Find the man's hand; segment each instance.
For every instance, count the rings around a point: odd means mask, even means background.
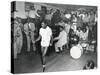
[[[36,41],[32,41],[33,45]]]
[[[50,43],[50,46],[52,46],[52,43]]]

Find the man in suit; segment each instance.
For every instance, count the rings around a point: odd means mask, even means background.
[[[27,50],[29,53],[30,49],[30,44],[32,41],[33,45],[33,50],[35,51],[36,50],[35,46],[33,42],[34,41],[34,37],[35,25],[31,20],[29,17],[27,20],[27,24],[26,22],[24,26],[24,31],[26,35],[27,39]]]
[[[21,53],[22,46],[23,42],[22,30],[21,30],[19,22],[16,20],[14,22],[14,58],[15,60],[17,58],[17,54],[20,53]]]

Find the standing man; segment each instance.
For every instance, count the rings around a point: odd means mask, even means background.
[[[85,28],[84,27],[80,36],[80,39],[83,41],[88,41],[88,34],[89,30],[87,25]]]
[[[80,36],[78,37],[81,38],[82,32],[81,27],[78,27],[76,33],[76,35]]]
[[[21,41],[23,41],[22,32],[19,24],[18,21],[15,20],[14,23],[14,58],[15,60],[17,58],[17,54],[21,52],[23,42]]]
[[[68,35],[70,30],[71,25],[69,21],[68,24],[66,21],[65,24],[65,30]]]
[[[67,32],[67,48],[69,48],[68,43],[69,45],[69,33],[71,26],[71,25],[70,21],[66,22],[65,23],[65,29],[64,27],[66,34]]]
[[[45,56],[47,52],[48,48],[49,47],[52,36],[52,31],[50,27],[48,26],[47,25],[46,21],[45,21],[41,23],[41,27],[42,26],[39,31],[39,36],[36,40],[35,42],[41,39],[41,50],[42,54],[41,58],[42,58],[43,72],[44,72],[46,64],[46,61]]]
[[[32,19],[29,24],[30,30],[30,35],[33,48],[33,51],[36,51],[36,47],[34,43],[35,37],[34,38],[35,32],[35,28],[36,30],[35,25],[32,21]]]
[[[32,19],[34,21],[37,16],[40,17],[38,14],[36,9],[32,6],[31,5],[29,12],[28,13],[28,17]]]
[[[34,40],[34,36],[35,26],[33,22],[32,24],[32,21],[29,17],[27,21],[28,22],[24,25],[24,29],[27,39],[27,50],[29,53],[30,49],[30,44],[32,40],[32,44]],[[33,45],[33,49],[35,52],[36,49],[34,43]]]

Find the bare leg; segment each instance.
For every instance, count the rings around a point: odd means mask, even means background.
[[[55,45],[55,52],[59,52],[59,50],[56,43]]]
[[[60,52],[63,52],[63,45],[62,47],[58,47],[60,48]]]
[[[46,61],[45,57],[48,47],[41,47],[42,53],[42,61],[43,71],[44,73],[46,65]]]

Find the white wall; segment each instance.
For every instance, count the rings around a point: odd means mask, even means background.
[[[23,1],[16,1],[16,10],[19,12],[14,12],[14,18],[19,17],[24,18],[28,18],[26,17],[27,13],[25,11],[25,2]],[[35,3],[34,6],[36,8],[36,12],[39,8],[40,11],[41,7],[38,3]]]
[[[17,1],[16,2],[16,10],[19,11],[14,13],[14,17],[17,17],[26,18],[25,7],[25,2]]]
[[[28,18],[26,17],[27,13],[25,11],[25,2],[23,1],[16,1],[16,10],[19,12],[14,12],[14,19],[15,17]],[[56,10],[57,9],[61,9],[59,10],[63,11],[63,9],[56,7],[51,6],[46,4],[40,3],[34,3],[34,6],[36,10],[35,11],[39,10],[37,9],[41,10],[41,6],[46,6],[48,8],[46,9],[51,9],[52,8]]]

